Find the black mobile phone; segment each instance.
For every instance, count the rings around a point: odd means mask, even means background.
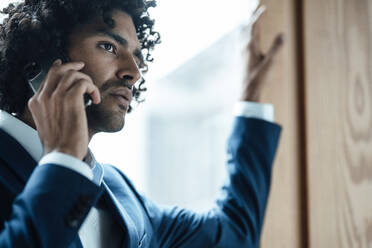
[[[27,80],[31,88],[34,93],[40,88],[42,82],[45,78],[46,77],[48,72],[54,61],[58,58],[62,60],[62,63],[65,63],[69,61],[69,59],[61,53],[56,53],[58,54],[51,55],[47,58],[43,60],[41,60],[37,62],[33,62],[29,64],[25,67],[25,72]],[[89,94],[84,94],[84,101],[85,107],[86,107],[92,104],[92,100]]]

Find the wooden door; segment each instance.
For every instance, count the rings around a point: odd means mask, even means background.
[[[304,0],[304,40],[306,112],[306,132],[308,183],[307,187],[309,195],[308,203],[309,235],[310,247],[318,248],[325,247],[349,248],[356,247],[372,247],[372,0]]]
[[[299,83],[301,67],[300,58],[298,54],[299,47],[298,38],[297,5],[295,0],[265,0],[261,2],[267,9],[259,23],[260,35],[260,41],[263,51],[267,51],[276,35],[280,32],[285,32],[285,44],[278,55],[268,76],[262,102],[274,103],[275,109],[275,121],[283,126],[280,144],[274,165],[271,189],[261,241],[261,248],[293,248],[304,247],[306,240],[304,236],[305,232],[306,215],[303,214],[305,195],[303,191],[305,188],[303,159],[302,132],[301,121],[302,117],[301,112],[300,96],[301,88]]]

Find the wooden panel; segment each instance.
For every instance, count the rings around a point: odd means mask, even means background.
[[[301,181],[299,180],[301,173],[300,167],[301,151],[299,132],[298,97],[298,79],[297,46],[296,21],[294,0],[266,0],[261,2],[267,7],[266,12],[260,21],[260,38],[263,51],[267,51],[275,36],[280,32],[284,32],[286,36],[285,43],[276,60],[272,72],[268,75],[267,82],[267,86],[264,91],[263,101],[273,103],[275,107],[275,120],[283,126],[283,130],[279,148],[273,170],[273,176],[269,200],[261,242],[261,247],[274,248],[294,248],[303,247],[301,208]]]
[[[372,0],[304,0],[305,19],[304,24],[305,31],[306,85],[306,99],[307,151],[309,191],[309,232],[310,246],[315,248],[328,247],[348,248],[353,247],[372,247],[372,101]]]

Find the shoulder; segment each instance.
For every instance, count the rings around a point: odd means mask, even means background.
[[[104,176],[105,180],[110,180],[108,181],[115,180],[123,180],[128,183],[132,184],[128,177],[119,169],[113,165],[109,164],[103,164],[102,166],[104,169]]]
[[[104,172],[104,180],[107,185],[111,188],[112,187],[129,187],[132,192],[139,198],[140,194],[137,191],[134,185],[130,179],[125,175],[126,174],[116,167],[110,164],[103,164]]]
[[[134,198],[136,198],[140,204],[147,213],[149,216],[149,210],[152,206],[153,203],[150,201],[140,193],[138,191],[130,179],[121,170],[114,166],[109,164],[102,165],[104,168],[104,181],[113,193],[116,194],[120,191],[121,192],[130,192]]]

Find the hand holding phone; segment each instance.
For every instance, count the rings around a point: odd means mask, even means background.
[[[53,56],[51,55],[47,58],[38,62],[33,62],[30,64],[28,66],[25,70],[26,77],[31,88],[34,93],[38,92],[37,91],[40,87],[43,81],[46,77],[49,70],[53,63],[56,59],[60,58],[63,64],[68,62],[69,61],[66,56],[65,56],[61,53],[60,53]],[[88,94],[84,94],[84,101],[85,107],[89,106],[92,104],[92,100],[90,96]]]
[[[93,103],[98,104],[100,101],[100,93],[90,77],[80,71],[85,65],[81,62],[70,62],[63,64],[61,60],[56,60],[52,65],[40,85],[34,96],[28,101],[28,107],[31,113],[44,149],[44,155],[53,151],[61,152],[75,157],[79,159],[83,159],[87,153],[89,140],[88,126],[85,107],[81,99],[84,94],[90,95]]]

